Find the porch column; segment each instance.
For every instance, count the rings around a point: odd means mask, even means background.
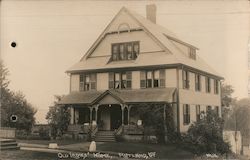
[[[163,109],[163,113],[164,125],[166,124],[166,104],[164,104]]]
[[[91,126],[92,122],[92,114],[93,108],[91,107],[89,107],[90,111],[90,122],[89,122]]]
[[[124,124],[124,105],[123,104],[119,104],[121,105],[122,115],[122,127]]]
[[[130,125],[130,110],[132,106],[130,104],[128,107],[128,125]]]
[[[166,125],[166,110],[167,104],[164,104],[163,109],[163,113],[164,127],[164,132],[166,132],[166,128],[167,130]]]
[[[74,114],[74,110],[73,106],[70,106],[70,117],[71,115],[70,120],[70,124],[74,124],[74,118],[75,120]]]
[[[96,111],[95,114],[95,120],[97,124],[97,120],[98,112],[99,105],[100,104],[96,105],[95,110]]]

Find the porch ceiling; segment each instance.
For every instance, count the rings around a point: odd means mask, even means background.
[[[151,102],[159,103],[166,102],[164,103],[169,103],[173,102],[173,95],[176,89],[174,88],[149,88],[147,89],[143,89],[123,90],[115,90],[97,91],[77,92],[73,92],[63,97],[59,104],[90,104],[88,105],[94,104],[98,104],[98,102],[102,100],[107,96],[111,96],[115,99],[122,103],[153,103]]]

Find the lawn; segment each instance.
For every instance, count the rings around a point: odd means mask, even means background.
[[[32,151],[16,150],[12,150],[6,151],[8,150],[4,151],[6,150],[2,151],[1,152],[1,160],[55,160],[57,159],[57,155],[56,153],[52,153],[36,152]]]
[[[151,144],[139,143],[119,142],[116,142],[112,143],[107,143],[97,144],[97,150],[106,151],[118,152],[125,153],[133,153],[131,154],[139,153],[143,153],[147,154],[149,152],[156,152],[156,158],[167,159],[193,159],[194,157],[195,156],[191,153],[180,148],[175,145],[171,144],[162,145],[158,144]]]
[[[56,143],[61,146],[62,145],[77,144],[75,143],[87,142],[83,140],[23,140],[17,139],[17,142],[20,143],[24,143],[35,144],[48,145],[50,143]]]

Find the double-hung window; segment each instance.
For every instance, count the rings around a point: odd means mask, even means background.
[[[201,114],[200,105],[196,105],[196,121],[199,121],[200,119]]]
[[[94,73],[90,73],[92,74],[80,74],[80,91],[83,91],[96,90],[96,74]]]
[[[195,74],[195,90],[197,91],[201,91],[201,76],[199,74]]]
[[[152,88],[165,87],[165,69],[161,69],[159,70],[155,70],[141,71],[140,74],[140,84],[141,88]]]
[[[189,72],[185,70],[183,70],[183,88],[185,89],[189,89]]]
[[[215,111],[218,116],[219,114],[219,106],[215,106]]]
[[[211,106],[207,106],[206,108],[206,112],[213,110],[212,109],[212,107]]]
[[[184,125],[188,125],[190,122],[190,106],[187,104],[183,104],[183,123]]]
[[[109,75],[109,89],[131,89],[132,87],[132,72],[128,71],[129,72],[120,72],[116,73],[110,72]]]
[[[206,77],[205,80],[206,88],[206,92],[209,93],[211,92],[211,81],[209,77]]]
[[[214,93],[217,94],[219,93],[219,81],[218,80],[214,80]]]

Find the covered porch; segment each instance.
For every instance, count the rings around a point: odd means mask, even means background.
[[[161,111],[163,115],[164,123],[166,122],[167,110],[169,108],[171,108],[173,112],[173,121],[177,127],[177,116],[176,97],[175,88],[162,88],[160,89],[149,89],[127,90],[109,90],[102,92],[96,91],[82,92],[72,93],[63,98],[60,103],[69,107],[71,116],[70,124],[68,130],[72,132],[84,133],[88,133],[90,129],[95,130],[93,134],[99,130],[110,131],[115,131],[117,135],[123,133],[128,134],[142,134],[143,130],[143,122],[140,116],[140,109],[147,107],[153,106],[157,106],[162,109]]]

